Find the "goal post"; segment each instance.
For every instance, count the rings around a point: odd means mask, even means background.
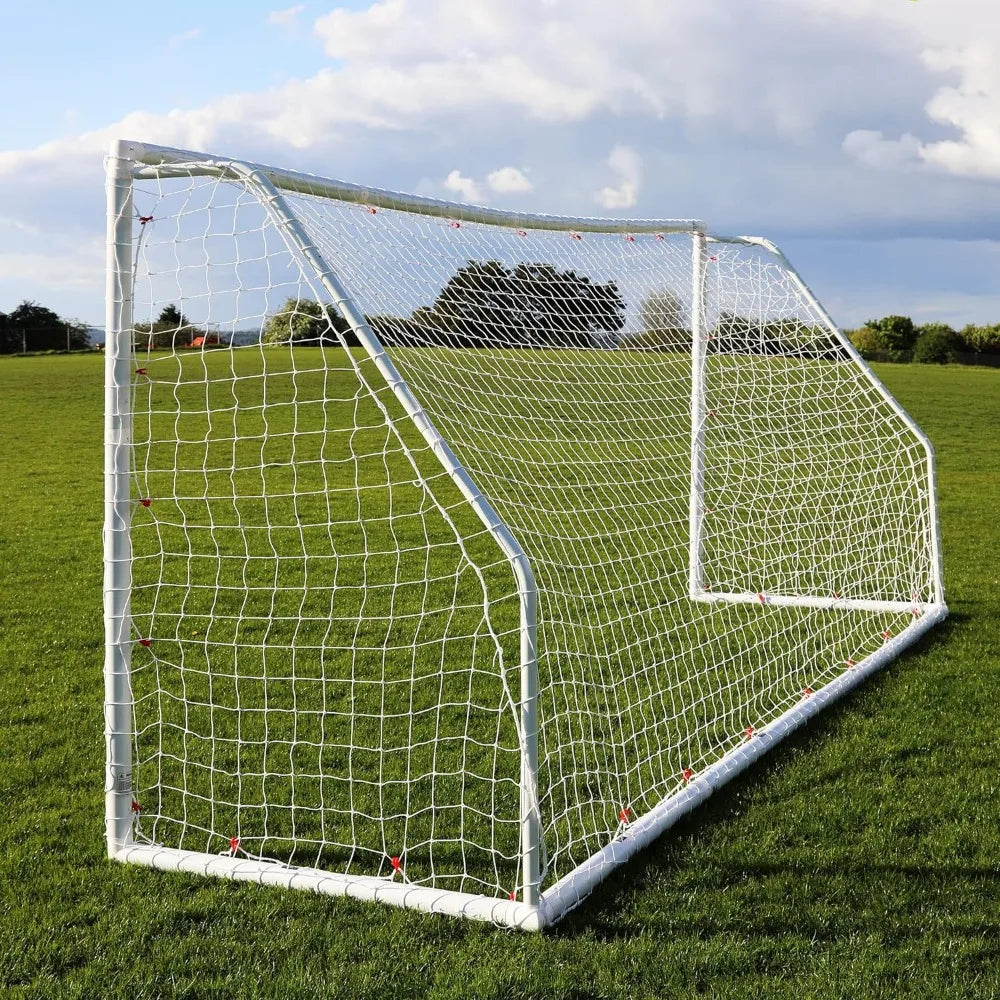
[[[608,220],[515,214],[362,187],[217,156],[120,141],[109,153],[105,480],[105,694],[108,855],[122,861],[366,899],[535,930],[557,922],[615,868],[802,722],[895,656],[945,616],[931,444],[865,364],[779,250],[765,239],[716,237],[695,220]]]

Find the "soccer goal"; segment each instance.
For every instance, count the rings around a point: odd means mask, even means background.
[[[116,859],[170,870],[223,876],[540,929],[576,907],[608,874],[783,737],[910,645],[945,615],[931,445],[850,345],[777,247],[763,238],[715,236],[696,220],[617,220],[521,215],[389,192],[204,154],[118,141],[108,157],[105,593],[108,853]]]

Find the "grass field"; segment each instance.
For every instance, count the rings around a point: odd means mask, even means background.
[[[252,996],[541,997],[778,996],[992,996],[1000,994],[1000,819],[996,707],[1000,700],[1000,614],[995,553],[1000,545],[1000,372],[887,366],[880,372],[938,447],[950,620],[923,644],[789,741],[619,874],[547,937],[533,938],[342,901],[189,879],[112,865],[104,860],[100,573],[102,367],[99,357],[4,359],[0,371],[5,440],[0,456],[0,565],[4,567],[0,631],[0,808],[0,985],[13,996]]]

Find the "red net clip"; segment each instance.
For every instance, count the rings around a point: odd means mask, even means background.
[[[144,647],[148,647],[151,646],[151,639],[147,638],[139,638],[139,644]]]
[[[620,810],[618,818],[620,823],[624,824],[628,824],[630,820],[630,810],[628,807],[624,807]]]
[[[693,776],[693,770],[689,767],[683,769],[682,776],[685,783],[689,782]]]
[[[883,640],[887,641],[893,638],[892,632],[888,630],[884,630],[882,634]]]
[[[849,669],[856,665],[856,661],[852,658],[848,658],[846,661],[846,665]]]
[[[461,223],[457,221],[451,221],[449,224],[451,228],[455,229],[459,229],[461,227]]]
[[[377,208],[373,206],[367,206],[366,211],[370,214],[374,215],[377,214]]]
[[[582,235],[578,233],[572,233],[571,232],[570,237],[575,240],[582,240]]]
[[[152,501],[148,498],[143,498],[139,500],[142,506],[147,508],[151,506]]]
[[[658,232],[655,236],[656,240],[661,241],[665,239],[664,235]]]
[[[401,856],[391,856],[390,860],[393,871],[401,871],[402,867]]]
[[[152,221],[153,221],[153,215],[145,216],[139,215],[138,220],[143,226]]]
[[[841,595],[840,591],[834,591],[834,596],[836,600],[840,600],[841,599]]]
[[[762,604],[766,604],[766,595],[762,592],[758,592],[757,597],[758,601]]]
[[[527,235],[527,231],[522,229],[515,230],[517,236],[526,237]]]
[[[142,809],[141,805],[137,800],[133,799],[131,803],[131,809],[132,813],[137,814],[141,813]]]
[[[708,257],[708,260],[712,262],[716,262],[718,259],[717,255],[713,255],[713,256]]]
[[[230,838],[229,843],[230,850],[231,854],[235,854],[240,848],[240,838],[235,836]]]
[[[813,692],[812,688],[808,686],[803,688],[803,695],[806,697],[810,696]]]
[[[146,376],[148,373],[147,369],[143,367],[137,368],[135,373],[138,375]]]
[[[635,242],[635,236],[632,234],[625,234],[625,240],[629,242]]]
[[[744,731],[744,735],[747,740],[752,738],[756,730],[753,725],[748,725]]]
[[[516,899],[516,895],[515,891],[510,891],[508,895],[509,900],[511,901],[515,901]]]

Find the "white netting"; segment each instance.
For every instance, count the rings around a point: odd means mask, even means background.
[[[431,420],[528,555],[538,584],[538,799],[543,841],[543,889],[580,864],[634,820],[799,700],[903,630],[934,596],[930,486],[924,447],[830,330],[778,257],[755,244],[708,243],[698,595],[689,592],[692,370],[692,235],[523,229],[436,217],[302,194],[286,195],[312,244],[339,276]],[[133,575],[135,762],[140,838],[195,851],[227,851],[362,875],[401,876],[415,882],[503,897],[520,890],[520,602],[511,565],[429,448],[363,347],[340,345],[344,329],[318,277],[293,253],[256,193],[240,182],[187,177],[136,182],[136,224]],[[900,607],[866,610],[835,602],[896,602]]]

